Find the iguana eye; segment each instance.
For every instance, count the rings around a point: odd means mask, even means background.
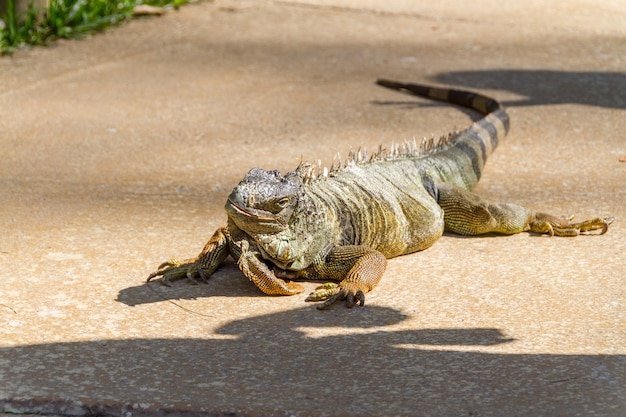
[[[281,208],[285,208],[289,203],[290,199],[287,197],[283,197],[275,202],[276,206],[280,207]]]

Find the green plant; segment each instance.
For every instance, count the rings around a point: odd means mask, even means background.
[[[145,4],[162,7],[170,5],[176,7],[188,2],[190,0],[50,0],[49,8],[36,8],[31,1],[27,10],[20,14],[16,13],[15,0],[8,0],[8,7],[6,12],[2,17],[4,24],[0,26],[0,53],[5,54],[10,53],[16,48],[31,45],[42,45],[59,38],[77,38],[101,30],[130,18],[135,7],[140,4]]]

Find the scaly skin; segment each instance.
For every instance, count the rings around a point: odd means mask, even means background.
[[[574,236],[595,231],[604,234],[614,218],[596,218],[577,223],[510,203],[488,203],[470,191],[480,178],[486,160],[506,134],[509,124],[508,116],[495,99],[472,93],[378,79],[377,84],[387,88],[463,106],[485,115],[463,131],[453,133],[437,142],[426,142],[419,150],[416,145],[406,144],[388,151],[381,149],[368,158],[364,152],[352,153],[344,166],[340,161],[328,171],[317,170],[305,163],[286,175],[254,167],[229,195],[225,208],[228,216],[228,225],[217,230],[197,257],[184,261],[170,261],[162,264],[147,280],[160,276],[165,284],[171,285],[171,280],[186,277],[195,283],[197,277],[206,281],[229,254],[235,259],[240,270],[264,293],[272,295],[290,295],[303,292],[303,287],[291,280],[332,280],[307,296],[307,301],[326,301],[317,308],[324,309],[345,298],[347,307],[364,304],[365,294],[373,289],[383,276],[387,259],[429,248],[446,231],[466,235],[490,233],[512,234],[527,231],[554,236]]]

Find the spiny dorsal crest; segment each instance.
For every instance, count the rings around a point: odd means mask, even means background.
[[[346,159],[342,159],[339,152],[336,154],[330,167],[323,166],[320,159],[315,165],[304,161],[301,156],[300,162],[295,171],[305,185],[315,180],[334,176],[339,172],[351,166],[390,161],[424,157],[439,152],[443,151],[453,146],[459,136],[460,131],[455,131],[436,139],[434,136],[429,138],[424,138],[419,144],[415,138],[411,141],[407,141],[400,143],[392,143],[388,150],[381,145],[375,152],[370,155],[365,147],[359,148],[356,151],[350,150]]]

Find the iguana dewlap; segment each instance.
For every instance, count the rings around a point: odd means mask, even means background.
[[[514,204],[487,202],[470,192],[479,180],[486,160],[510,128],[508,116],[496,100],[474,93],[378,79],[378,85],[407,93],[455,104],[478,111],[485,116],[463,131],[453,133],[437,142],[427,141],[418,148],[414,143],[395,146],[390,150],[380,149],[371,155],[361,152],[352,153],[345,164],[339,163],[323,170],[304,163],[287,174],[255,168],[250,171],[229,196],[225,207],[228,217],[227,225],[217,230],[197,257],[189,260],[164,262],[147,280],[161,275],[168,286],[171,279],[183,277],[207,279],[230,254],[240,269],[264,294],[287,295],[302,293],[303,287],[291,280],[329,280],[334,282],[318,287],[306,301],[326,300],[319,308],[325,308],[344,298],[348,307],[364,303],[364,294],[373,289],[383,276],[387,259],[427,249],[446,231],[466,235],[490,233],[512,234],[527,231],[559,236],[573,236],[594,231],[606,232],[613,218],[598,218],[576,223]]]

